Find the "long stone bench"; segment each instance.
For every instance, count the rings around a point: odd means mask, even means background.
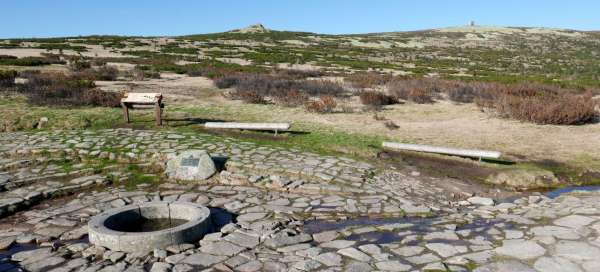
[[[495,151],[478,150],[462,149],[451,148],[434,146],[413,144],[409,144],[390,142],[383,142],[382,146],[387,149],[396,150],[414,151],[419,152],[434,153],[448,155],[452,155],[466,157],[478,158],[481,160],[482,158],[489,159],[497,159],[501,157],[501,152]]]
[[[291,128],[291,124],[287,123],[248,123],[226,122],[205,122],[205,128],[222,129],[231,129],[252,130],[256,130],[275,131],[275,135],[280,131],[287,131]]]

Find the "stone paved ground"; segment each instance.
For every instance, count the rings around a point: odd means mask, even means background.
[[[0,248],[0,270],[67,271],[374,271],[600,271],[600,211],[597,206],[600,194],[593,192],[563,195],[555,199],[534,195],[517,199],[512,202],[492,204],[486,198],[451,199],[445,191],[418,178],[349,159],[323,156],[299,151],[268,147],[205,135],[126,130],[3,133],[0,137]],[[131,253],[115,252],[88,244],[86,224],[90,217],[105,210],[130,204],[157,200],[198,202],[211,208],[214,231],[199,241],[148,252]],[[160,175],[161,164],[181,150],[190,148],[205,149],[220,161],[225,161],[223,172],[206,182],[185,184],[166,181]],[[141,183],[133,181],[158,179],[162,182]]]

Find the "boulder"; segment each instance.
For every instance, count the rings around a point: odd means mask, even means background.
[[[217,170],[213,161],[209,154],[203,150],[186,150],[167,162],[166,173],[169,178],[173,179],[186,181],[205,180],[209,178],[216,173]]]
[[[514,188],[523,189],[543,188],[552,187],[558,185],[560,182],[556,176],[551,171],[540,169],[513,169],[509,170],[503,171],[490,175],[486,180],[487,182],[493,184],[506,186]]]

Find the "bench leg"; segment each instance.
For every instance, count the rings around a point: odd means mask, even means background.
[[[161,126],[162,124],[162,111],[160,105],[160,103],[157,103],[155,106],[155,112],[156,124],[157,126]]]
[[[121,103],[123,109],[123,113],[124,121],[127,123],[131,122],[130,121],[128,107],[125,103]]]

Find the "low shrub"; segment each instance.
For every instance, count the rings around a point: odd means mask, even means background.
[[[79,72],[80,71],[91,68],[91,62],[88,61],[81,57],[71,57],[69,60],[69,61],[68,65],[71,71]]]
[[[0,70],[0,87],[10,87],[14,86],[15,82],[15,78],[16,78],[18,74],[17,71],[11,70]]]
[[[280,69],[275,71],[276,76],[288,79],[305,79],[311,77],[320,77],[324,75],[323,71],[317,70],[311,70],[289,69]]]
[[[246,91],[238,94],[239,98],[243,101],[247,103],[256,104],[264,104],[267,102],[266,101],[263,95],[262,96],[259,92],[253,91]]]
[[[395,98],[414,102],[419,104],[434,103],[433,96],[437,91],[434,83],[429,80],[421,79],[410,79],[408,80],[395,80],[388,83],[388,92]]]
[[[112,81],[116,80],[119,74],[119,70],[116,67],[112,66],[108,66],[104,65],[94,69],[95,71],[95,76],[97,80]]]
[[[310,102],[305,105],[305,109],[309,112],[320,113],[322,114],[327,113],[332,113],[335,109],[337,106],[337,102],[336,102],[334,97],[332,96],[326,95],[328,96],[322,96],[319,100]]]
[[[372,72],[359,72],[350,75],[345,78],[345,82],[346,81],[350,82],[353,87],[362,89],[367,88],[372,88],[376,86],[384,85],[391,81],[393,77],[387,73],[383,75],[378,73]]]
[[[274,102],[275,100],[276,104],[288,107],[294,107],[303,105],[308,101],[309,97],[307,94],[298,91],[292,90],[288,90],[290,91],[277,93],[274,97]]]
[[[226,75],[221,77],[220,77],[213,80],[214,83],[217,88],[222,89],[230,88],[236,86],[239,82],[239,77],[236,75]]]
[[[108,107],[120,107],[120,102],[123,95],[120,93],[113,92],[109,92],[98,89],[91,89],[84,92],[83,95],[83,105],[93,106]]]
[[[393,104],[397,102],[394,98],[381,92],[373,91],[364,91],[359,94],[359,97],[362,104],[368,107],[375,109],[379,109],[384,106],[387,105]]]
[[[54,64],[64,64],[64,62],[58,59],[43,57],[28,57],[18,58],[11,56],[2,55],[0,58],[0,65],[24,66],[38,66]]]
[[[474,87],[470,85],[457,82],[448,82],[446,88],[445,92],[447,93],[449,100],[460,103],[469,103],[473,102],[477,94]]]
[[[18,91],[26,96],[30,104],[48,106],[94,106],[115,107],[120,105],[121,94],[117,93],[103,91],[95,88],[94,82],[89,80],[77,78],[78,77],[54,73],[33,73],[25,75],[27,79],[25,84],[19,86]]]
[[[595,102],[591,99],[591,95],[583,95],[563,94],[561,95],[549,95],[543,96],[539,95],[526,97],[515,95],[503,95],[493,103],[493,109],[501,116],[534,123],[539,124],[570,125],[575,125],[584,124],[593,121],[598,117],[598,113],[595,108]]]
[[[346,92],[344,88],[340,83],[332,81],[326,80],[303,80],[291,82],[293,88],[305,92],[312,96],[328,96],[339,97],[343,96]]]

